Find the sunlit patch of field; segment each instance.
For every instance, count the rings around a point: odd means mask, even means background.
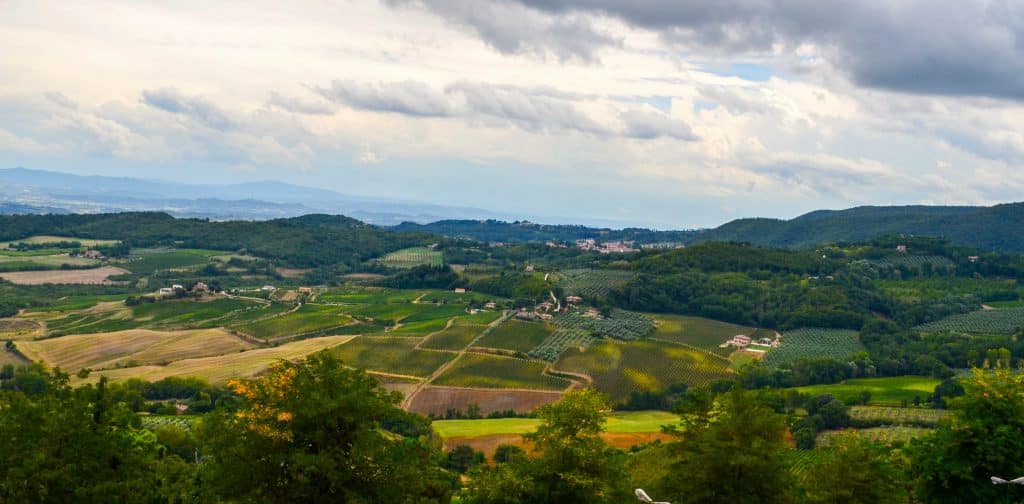
[[[108,266],[93,269],[73,270],[18,271],[18,272],[0,273],[0,278],[16,284],[29,285],[58,284],[114,284],[108,277],[130,273],[128,271],[117,267]]]

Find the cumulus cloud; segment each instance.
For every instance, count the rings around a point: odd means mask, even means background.
[[[389,112],[422,117],[441,117],[453,115],[453,111],[447,97],[442,93],[419,81],[411,80],[396,82],[365,83],[348,80],[334,80],[329,87],[315,87],[314,89],[325,98],[358,109],[382,112]]]
[[[189,116],[210,127],[219,130],[228,130],[236,127],[236,121],[229,117],[229,115],[213,102],[202,97],[185,95],[173,87],[164,87],[159,89],[143,91],[141,101],[147,105],[167,112]]]
[[[697,141],[698,137],[687,123],[673,118],[668,115],[649,107],[626,110],[619,113],[625,125],[625,135],[631,138],[642,139],[653,139],[665,137],[686,141]]]
[[[318,101],[311,101],[292,96],[286,96],[274,91],[272,91],[267,101],[268,106],[295,113],[313,115],[330,115],[336,112],[329,104]]]

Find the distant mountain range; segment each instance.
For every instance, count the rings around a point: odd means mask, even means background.
[[[348,195],[326,190],[272,181],[219,185],[186,184],[125,177],[82,176],[50,171],[14,168],[0,170],[0,213],[93,213],[135,211],[163,211],[178,217],[200,217],[221,220],[235,219],[254,220],[297,216],[316,213],[343,214],[374,224],[387,225],[410,221],[423,223],[452,218],[510,218],[482,209]]]

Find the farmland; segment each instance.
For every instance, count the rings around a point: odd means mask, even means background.
[[[496,411],[504,411],[529,412],[542,405],[556,401],[562,397],[562,391],[541,390],[446,387],[438,386],[427,386],[420,390],[413,398],[407,408],[411,411],[427,415],[443,416],[450,410],[465,412],[471,404],[479,407],[481,414],[486,415]]]
[[[705,385],[711,381],[728,376],[729,361],[719,356],[677,344],[649,340],[626,343],[599,342],[582,352],[575,349],[568,349],[554,366],[555,370],[589,375],[598,389],[610,395],[613,400],[623,400],[630,392],[638,390],[659,391],[673,384],[684,383],[691,386]]]
[[[535,361],[473,353],[466,353],[444,373],[435,380],[434,384],[444,386],[494,388],[512,388],[554,390],[561,390],[567,388],[571,382],[564,379],[542,374],[546,366]]]
[[[563,277],[559,284],[568,295],[577,295],[588,298],[605,297],[611,290],[625,285],[634,278],[635,274],[629,271],[607,270],[567,270],[562,273]]]
[[[940,320],[915,327],[915,329],[924,332],[934,332],[949,331],[973,334],[988,334],[1011,335],[1024,328],[1024,307],[1016,308],[1003,308],[991,310],[983,310],[951,316]]]
[[[853,433],[872,442],[890,446],[901,444],[905,444],[912,440],[931,434],[934,429],[918,427],[895,426],[891,427],[883,427],[860,429],[850,429],[842,431],[826,431],[818,434],[817,445],[827,448],[834,437],[842,433]]]
[[[449,327],[428,337],[421,346],[427,348],[445,350],[460,350],[466,347],[486,329],[487,325],[472,324],[468,324],[457,321]]]
[[[488,436],[499,434],[522,434],[534,431],[541,424],[540,420],[532,418],[502,418],[496,419],[449,420],[438,420],[433,422],[434,429],[444,438],[458,437],[465,438]],[[638,411],[636,412],[617,412],[609,414],[605,426],[607,432],[616,433],[660,432],[662,426],[677,424],[680,418],[672,413],[656,411]]]
[[[209,263],[213,257],[227,254],[223,251],[196,249],[132,249],[132,255],[129,259],[116,261],[116,264],[136,274],[148,275],[157,271],[187,268],[195,267]]]
[[[771,350],[766,356],[763,361],[765,365],[775,367],[785,364],[789,364],[798,359],[833,358],[839,360],[847,359],[851,355],[865,350],[859,339],[856,331],[830,329],[808,328],[785,332],[783,336],[781,347]]]
[[[848,404],[852,404],[856,402],[859,395],[865,391],[871,394],[870,402],[874,404],[895,406],[900,405],[901,401],[913,401],[915,397],[923,400],[934,391],[940,380],[928,377],[905,376],[901,377],[869,378],[850,379],[839,384],[825,385],[815,385],[800,387],[794,389],[806,394],[817,395],[828,393]]]
[[[535,358],[548,361],[555,361],[567,348],[587,349],[595,340],[588,331],[581,329],[573,329],[560,327],[534,348],[529,351],[529,356]]]
[[[33,341],[18,342],[18,349],[33,361],[41,361],[52,367],[59,367],[71,373],[83,368],[104,369],[162,364],[178,360],[220,355],[248,350],[254,346],[221,329],[164,332],[138,329],[117,332],[69,336]]]
[[[16,272],[0,273],[0,278],[16,284],[29,285],[56,284],[116,284],[108,277],[126,274],[130,272],[119,267],[107,266],[98,268],[87,269],[65,270],[21,271]]]
[[[626,341],[639,339],[650,334],[654,329],[654,321],[640,313],[615,309],[610,312],[610,317],[601,317],[597,318],[589,317],[577,312],[571,312],[567,314],[555,316],[553,323],[560,328],[587,331],[596,336],[603,336]]]
[[[276,317],[251,322],[232,327],[236,330],[256,338],[266,340],[272,340],[284,337],[299,335],[336,328],[353,323],[352,317],[342,312],[338,307],[326,305],[306,305],[300,307],[297,311]]]
[[[406,269],[418,266],[424,266],[441,267],[444,263],[444,257],[442,252],[422,247],[415,247],[400,250],[390,253],[376,260],[378,263],[391,268]]]
[[[426,377],[455,356],[452,353],[428,350],[419,350],[415,348],[420,339],[414,338],[390,337],[372,337],[360,336],[334,349],[333,353],[344,361],[347,365],[365,368],[371,371],[385,372],[418,377]]]
[[[530,322],[513,319],[502,323],[479,341],[478,346],[496,348],[522,352],[527,352],[543,342],[553,331],[553,327],[543,322]]]
[[[655,320],[655,331],[652,337],[660,340],[664,340],[688,345],[724,356],[728,356],[732,351],[732,347],[721,348],[721,344],[740,334],[751,336],[755,332],[754,328],[722,322],[700,317],[667,315],[648,315]]]
[[[902,425],[935,426],[943,420],[951,417],[951,411],[928,408],[905,408],[862,406],[855,406],[850,408],[850,415],[852,419],[865,422],[876,422],[888,425]]]

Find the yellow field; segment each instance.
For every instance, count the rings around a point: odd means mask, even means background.
[[[0,248],[7,248],[12,243],[20,243],[35,244],[46,243],[69,242],[80,242],[84,247],[107,246],[116,244],[118,240],[106,240],[86,239],[70,237],[66,237],[47,235],[36,235],[28,238],[6,242],[0,242]]]
[[[18,342],[18,348],[33,361],[41,361],[52,367],[59,367],[64,370],[73,373],[83,368],[104,369],[129,365],[139,366],[168,363],[177,360],[221,355],[253,348],[253,344],[247,342],[222,329],[189,330],[183,331],[157,331],[137,329],[115,332],[68,336],[42,340]]]
[[[97,381],[101,375],[107,377],[112,381],[121,381],[132,378],[139,378],[150,381],[154,381],[173,376],[185,376],[198,377],[213,383],[223,383],[230,379],[254,376],[264,371],[273,363],[282,359],[289,360],[298,359],[317,352],[346,342],[355,336],[328,336],[298,341],[276,347],[250,350],[211,357],[186,359],[173,362],[166,366],[143,366],[110,370],[91,374],[87,381]]]
[[[131,273],[123,268],[107,266],[93,269],[74,270],[21,271],[21,272],[0,273],[0,278],[16,284],[31,285],[54,284],[111,284],[107,277]]]

